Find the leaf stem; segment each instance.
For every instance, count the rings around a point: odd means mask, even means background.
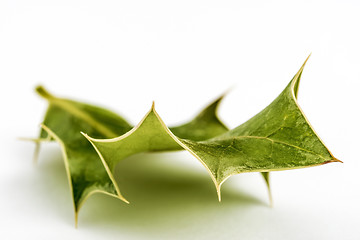
[[[35,89],[38,94],[42,97],[48,100],[53,99],[57,98],[56,97],[49,93],[43,86],[40,85],[35,88]]]

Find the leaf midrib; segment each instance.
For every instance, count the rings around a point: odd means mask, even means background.
[[[113,138],[118,136],[118,134],[117,134],[100,122],[84,111],[77,108],[72,105],[65,100],[60,98],[52,98],[48,99],[49,103],[59,107],[67,111],[90,125],[105,137],[108,138]]]
[[[302,151],[303,151],[316,155],[325,160],[326,160],[323,156],[317,153],[304,148],[302,148],[298,146],[284,142],[277,140],[266,137],[258,136],[236,136],[232,138],[234,139],[249,138],[259,139],[263,139],[271,141],[272,143],[276,143],[285,145],[291,147],[296,148]]]

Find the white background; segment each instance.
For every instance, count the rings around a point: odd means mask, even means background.
[[[360,27],[360,5],[358,1],[233,1],[158,1],[73,1],[32,1],[0,0],[0,59],[1,101],[0,234],[8,239],[175,239],[360,239],[360,181],[358,176],[360,169],[359,150]],[[218,204],[213,183],[200,163],[186,153],[151,155],[141,155],[124,162],[123,170],[129,181],[119,187],[132,204],[127,205],[116,199],[100,195],[92,196],[80,211],[78,230],[74,228],[72,204],[59,147],[54,144],[46,144],[42,149],[38,165],[32,163],[33,143],[18,141],[17,137],[36,137],[47,104],[32,91],[37,84],[41,84],[55,94],[105,106],[121,114],[135,125],[140,120],[155,100],[157,111],[168,125],[175,125],[190,119],[205,105],[225,91],[231,89],[219,110],[220,117],[230,127],[235,127],[248,119],[265,107],[281,92],[311,52],[311,57],[304,71],[299,92],[299,103],[318,134],[336,157],[345,162],[330,164],[319,167],[272,173],[274,208],[268,207],[267,191],[259,174],[245,174],[230,178],[223,186],[223,201]]]

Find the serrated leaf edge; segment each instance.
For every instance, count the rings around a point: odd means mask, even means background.
[[[196,158],[200,161],[200,162],[206,169],[209,173],[212,180],[214,182],[219,201],[221,201],[221,187],[224,182],[230,177],[241,173],[252,172],[259,172],[263,173],[275,171],[279,171],[297,169],[312,167],[326,164],[332,162],[343,162],[335,158],[312,127],[298,103],[297,98],[297,93],[295,93],[295,86],[299,86],[299,82],[305,65],[309,58],[311,54],[305,59],[305,61],[293,78],[290,83],[290,88],[293,100],[304,118],[309,126],[316,136],[321,142],[324,147],[325,147],[332,157],[333,158],[320,164],[316,164],[308,166],[294,167],[287,169],[288,168],[276,169],[265,169],[262,171],[258,169],[255,171],[243,171],[235,172],[231,174],[219,182],[217,180],[206,164],[202,160],[199,156],[190,149],[175,135],[171,131],[166,125],[156,111],[154,101],[152,104],[151,108],[148,112],[138,124],[128,132],[120,136],[114,138],[106,139],[97,139],[93,138],[82,132],[82,133],[92,144],[98,153],[109,175],[112,179],[114,178],[108,166],[101,153],[91,141],[98,142],[113,142],[121,140],[129,136],[139,128],[150,113],[153,112],[163,127],[166,131],[173,139],[177,143],[185,150],[186,150]],[[270,203],[272,206],[272,198],[269,186],[269,181],[264,176],[266,184],[268,187]],[[297,87],[296,91],[298,91]]]
[[[90,196],[96,193],[101,193],[120,199],[126,203],[129,203],[121,194],[119,189],[115,181],[111,176],[112,175],[109,176],[114,185],[116,190],[118,194],[116,195],[105,191],[99,190],[93,190],[86,194],[82,200],[79,204],[77,208],[74,201],[73,190],[72,182],[71,177],[68,161],[68,158],[65,149],[66,149],[64,144],[62,140],[49,128],[45,125],[41,123],[41,128],[45,130],[49,135],[55,139],[55,140],[60,146],[66,171],[67,176],[71,194],[72,194],[73,204],[75,216],[75,227],[79,226],[78,225],[78,214],[80,210],[80,209],[86,201]]]

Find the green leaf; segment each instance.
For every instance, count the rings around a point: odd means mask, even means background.
[[[170,127],[171,132],[175,134],[177,137],[185,139],[190,139],[195,141],[206,140],[224,133],[229,130],[219,119],[217,115],[217,109],[224,96],[222,95],[208,106],[202,111],[191,121],[185,124],[175,127]]]
[[[266,172],[301,168],[315,166],[333,162],[339,162],[328,150],[313,130],[299,106],[296,98],[300,79],[306,61],[284,90],[271,104],[255,116],[243,124],[218,136],[205,140],[183,139],[166,126],[154,109],[154,105],[139,124],[126,134],[110,139],[97,139],[93,137],[89,137],[89,133],[83,135],[92,143],[98,153],[108,173],[112,177],[117,163],[129,156],[141,152],[178,149],[180,147],[188,151],[202,163],[209,173],[216,187],[219,199],[221,200],[220,188],[223,182],[232,175],[247,172],[264,172],[265,181],[269,185],[269,176]]]
[[[37,87],[36,91],[49,102],[49,106],[41,130],[39,139],[35,140],[37,144],[42,141],[49,140],[56,140],[60,145],[62,149],[68,179],[73,197],[76,221],[79,209],[88,197],[94,193],[99,192],[107,194],[128,202],[121,194],[116,182],[111,174],[109,176],[97,153],[91,145],[79,132],[84,131],[98,138],[109,138],[124,134],[133,128],[131,125],[121,117],[110,111],[95,106],[53,96],[42,87]],[[193,121],[178,127],[173,128],[180,136],[194,140],[204,140],[228,131],[228,130],[216,116],[216,109],[223,97],[223,95],[201,112]],[[180,146],[172,141],[164,141],[170,144],[165,144],[162,148],[158,148],[153,150],[182,150]]]
[[[305,63],[285,89],[269,106],[245,123],[231,130],[226,127],[219,119],[216,114],[217,108],[223,96],[213,102],[191,121],[178,127],[168,128],[156,112],[153,104],[150,110],[139,124],[134,127],[117,114],[99,107],[53,96],[40,86],[36,91],[50,103],[42,127],[39,138],[34,141],[38,144],[43,141],[56,140],[61,146],[70,187],[73,197],[76,221],[79,209],[88,197],[94,193],[99,192],[113,196],[127,202],[120,192],[119,188],[114,179],[115,166],[123,159],[131,155],[142,152],[180,150],[187,150],[202,163],[209,173],[215,185],[220,201],[221,197],[220,189],[223,182],[232,175],[247,172],[261,172],[269,191],[270,202],[272,202],[269,179],[269,172],[274,171],[301,168],[320,165],[331,162],[340,162],[328,150],[311,127],[297,102],[297,95],[300,79]],[[85,139],[79,132],[86,132]]]
[[[36,89],[40,95],[48,100],[49,105],[42,127],[40,138],[46,138],[47,134],[59,143],[62,149],[68,179],[73,198],[76,220],[79,209],[85,200],[92,194],[96,192],[101,192],[121,199],[127,203],[126,199],[122,196],[113,179],[109,177],[100,161],[96,152],[89,143],[79,133],[85,129],[99,138],[112,137],[123,134],[133,127],[119,116],[109,111],[94,106],[52,96],[42,86]]]

